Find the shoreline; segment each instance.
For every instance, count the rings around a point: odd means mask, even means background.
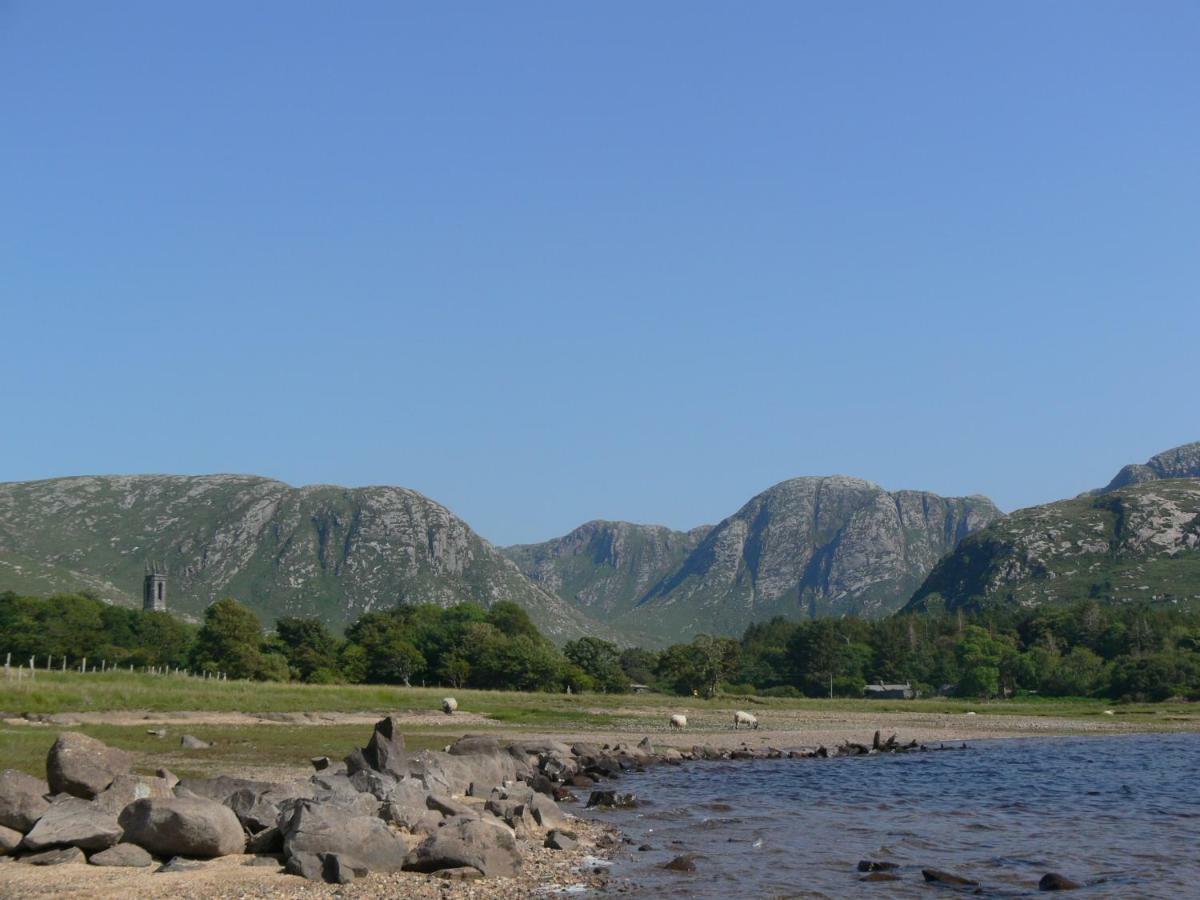
[[[42,868],[0,858],[0,897],[45,897],[84,893],[98,898],[153,897],[265,898],[270,897],[377,897],[402,895],[420,898],[490,898],[546,896],[561,891],[583,892],[607,887],[618,892],[636,890],[638,885],[612,883],[609,872],[628,839],[616,825],[586,812],[587,788],[577,788],[578,804],[561,804],[570,817],[568,828],[579,836],[579,846],[567,851],[549,851],[536,841],[522,843],[523,866],[515,877],[459,882],[408,872],[368,874],[347,885],[326,884],[283,874],[282,862],[274,865],[244,853],[202,862],[194,871],[159,874],[150,869],[107,869],[80,862]],[[885,741],[895,732],[903,745],[913,741],[937,751],[938,745],[1049,738],[1114,737],[1199,731],[1189,718],[1165,728],[1145,722],[1006,715],[865,711],[804,713],[805,727],[744,729],[692,727],[682,731],[662,729],[645,735],[654,748],[629,768],[682,764],[707,758],[751,762],[759,759],[808,756],[820,745],[832,752],[843,742],[870,745],[874,731]],[[632,744],[642,732],[630,730],[525,730],[477,720],[453,722],[501,742],[597,745],[614,754],[637,753]],[[127,712],[120,715],[130,724],[200,724],[210,714]],[[98,720],[103,714],[59,714],[42,721],[14,720],[45,734]],[[336,714],[309,713],[298,716],[270,714],[257,721],[263,728],[303,722],[319,732],[322,723],[346,722]],[[311,776],[312,770],[264,766],[221,771],[237,776],[301,779]],[[400,725],[429,722],[429,714],[394,714]],[[601,781],[595,788],[622,790],[620,777]],[[345,718],[371,718],[370,714],[355,713]]]

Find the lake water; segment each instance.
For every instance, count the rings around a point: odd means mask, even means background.
[[[627,776],[612,785],[646,800],[641,809],[596,814],[620,827],[637,844],[655,848],[642,853],[627,847],[613,863],[614,886],[625,881],[638,897],[917,897],[949,892],[924,883],[920,869],[932,866],[980,881],[984,897],[1036,896],[1039,878],[1051,870],[1088,885],[1070,897],[1200,897],[1200,734],[973,742],[968,750],[821,760],[685,763]],[[864,858],[901,863],[899,882],[863,884],[855,865]],[[664,871],[661,864],[683,853],[700,853],[695,874]]]

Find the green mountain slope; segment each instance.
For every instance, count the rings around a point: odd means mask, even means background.
[[[501,552],[516,564],[526,576],[545,589],[563,598],[595,618],[608,621],[629,611],[647,591],[678,566],[711,529],[709,525],[683,532],[653,525],[639,525],[625,522],[591,521],[558,539],[537,544],[519,545],[503,548]]]
[[[1026,606],[1069,603],[1088,598],[1117,603],[1140,601],[1200,604],[1200,479],[1148,480],[1102,493],[1020,510],[963,540],[956,550],[936,566],[905,608],[914,611],[972,609],[998,603]]]
[[[111,476],[0,484],[0,590],[88,590],[120,604],[139,604],[143,566],[150,561],[165,563],[170,570],[169,607],[196,618],[215,599],[232,595],[255,609],[267,623],[282,615],[313,615],[338,628],[368,610],[390,607],[400,600],[433,602],[444,606],[469,600],[485,605],[508,599],[528,609],[541,629],[558,640],[590,633],[618,636],[523,576],[515,566],[444,507],[411,490],[394,487],[345,488],[332,486],[293,487],[273,480],[249,476]]]

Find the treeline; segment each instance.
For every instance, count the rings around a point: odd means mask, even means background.
[[[998,609],[970,616],[906,615],[871,621],[851,618],[798,623],[778,619],[749,627],[739,644],[740,657],[726,676],[731,689],[814,696],[849,696],[861,696],[865,684],[911,682],[921,693],[990,698],[1028,692],[1046,695],[1158,701],[1172,697],[1200,698],[1200,613],[1146,605],[1108,606],[1086,601],[1073,606],[1028,610]]]
[[[10,652],[15,662],[38,658],[106,660],[109,665],[166,666],[225,673],[231,678],[337,683],[423,684],[488,689],[625,692],[636,684],[679,694],[756,693],[781,696],[861,697],[866,683],[910,682],[920,693],[991,698],[1023,693],[1142,700],[1200,697],[1200,614],[1148,605],[1110,606],[1089,602],[1070,607],[992,611],[972,616],[898,616],[880,620],[849,618],[797,622],[779,618],[749,627],[741,639],[702,636],[662,650],[626,649],[596,638],[582,638],[558,648],[540,634],[524,609],[504,601],[487,609],[468,603],[446,609],[430,604],[408,604],[362,615],[339,638],[317,619],[284,617],[267,633],[254,612],[229,598],[210,605],[199,628],[165,614],[115,607],[88,596],[25,597],[0,592],[0,652]]]
[[[430,604],[405,604],[386,611],[363,614],[339,638],[317,619],[289,617],[278,619],[274,632],[266,632],[254,612],[231,598],[210,604],[201,626],[188,625],[168,614],[113,606],[89,596],[59,594],[46,599],[0,592],[0,653],[10,653],[15,664],[34,657],[41,668],[51,656],[56,664],[66,657],[74,667],[84,658],[118,667],[180,667],[195,672],[223,672],[230,678],[327,683],[421,684],[532,691],[621,691],[629,687],[614,646],[585,637],[560,649],[540,634],[526,612],[514,603],[500,602],[487,609],[468,603],[446,609]]]

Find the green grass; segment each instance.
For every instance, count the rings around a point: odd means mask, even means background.
[[[406,727],[405,734],[410,748],[441,747],[467,731],[492,729],[570,734],[591,731],[662,734],[670,713],[685,710],[697,731],[724,726],[732,709],[747,708],[767,719],[805,713],[885,715],[889,713],[961,715],[969,711],[991,715],[1136,722],[1139,731],[1200,726],[1200,709],[1191,704],[1117,704],[1102,700],[1026,696],[1006,701],[978,701],[942,698],[911,701],[869,701],[858,699],[811,699],[728,696],[710,700],[663,695],[550,694],[351,685],[319,686],[296,684],[225,682],[123,673],[92,674],[40,672],[35,682],[0,679],[0,709],[9,714],[101,713],[111,711],[246,713],[328,712],[382,714],[391,711],[437,712],[442,697],[453,693],[462,711],[482,715],[488,722],[448,717]],[[369,724],[263,724],[207,725],[181,721],[169,725],[166,739],[147,734],[147,723],[69,725],[0,724],[0,768],[12,767],[42,775],[46,753],[59,730],[78,730],[136,754],[138,770],[149,772],[162,765],[183,776],[266,766],[303,767],[313,755],[341,758],[369,737]],[[185,732],[217,744],[208,751],[182,751],[178,737]]]
[[[370,735],[370,727],[361,724],[318,726],[264,725],[230,726],[188,725],[168,728],[168,736],[161,738],[148,734],[146,726],[104,725],[86,724],[68,727],[40,727],[0,725],[0,769],[16,768],[44,778],[46,756],[58,733],[64,730],[83,732],[108,744],[135,753],[135,770],[151,775],[158,767],[166,767],[179,776],[204,775],[261,767],[306,768],[313,756],[327,755],[336,761],[363,744]],[[448,734],[405,730],[406,746],[415,750],[440,748],[453,741],[461,732]],[[184,732],[215,744],[208,750],[182,750],[178,739]]]

